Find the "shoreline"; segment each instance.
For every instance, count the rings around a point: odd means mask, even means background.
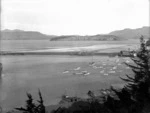
[[[4,56],[8,55],[6,56],[10,55],[8,56],[18,56],[23,55],[21,56],[28,55],[70,55],[73,56],[71,55],[76,56],[94,56],[92,55],[100,56],[118,56],[119,52],[108,52],[110,53],[106,52],[93,52],[95,53],[91,52],[1,52],[0,55]]]

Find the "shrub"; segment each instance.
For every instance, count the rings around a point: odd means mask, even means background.
[[[46,113],[44,103],[43,105],[43,100],[40,90],[39,91],[39,100],[37,100],[38,104],[35,104],[33,101],[32,95],[28,93],[27,94],[28,99],[27,99],[26,103],[26,107],[25,108],[21,107],[19,108],[15,108],[16,110],[23,111],[23,113]]]

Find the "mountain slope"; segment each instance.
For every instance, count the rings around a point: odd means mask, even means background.
[[[120,40],[120,38],[116,36],[110,35],[100,35],[86,36],[82,36],[73,35],[69,36],[60,36],[52,38],[51,41],[59,41],[57,40],[62,41],[93,41],[91,40],[100,41],[115,40]]]
[[[129,39],[138,38],[142,35],[146,38],[149,38],[150,36],[150,27],[141,27],[143,28],[133,29],[126,29],[122,30],[114,31],[108,34],[102,34],[94,35],[88,36],[90,35],[85,36],[77,35],[64,35],[60,36],[50,35],[43,34],[39,32],[33,31],[14,30],[4,30],[0,32],[1,38],[1,39],[6,40],[45,40],[47,39],[51,41],[93,41],[91,40],[98,41],[106,41],[113,40],[111,41],[121,40],[125,40]]]
[[[143,28],[133,29],[126,29],[122,30],[114,31],[108,34],[113,35],[118,36],[118,37],[126,39],[137,38],[139,38],[142,34],[145,38],[149,38],[150,36],[150,27],[141,27]]]
[[[51,35],[46,35],[39,32],[32,31],[28,31],[16,30],[4,30],[2,31],[1,32],[1,39],[6,40],[38,40],[51,39],[52,37],[56,37],[55,36]]]

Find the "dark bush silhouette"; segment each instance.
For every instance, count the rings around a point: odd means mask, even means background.
[[[26,107],[25,108],[21,107],[19,108],[15,108],[16,110],[23,111],[23,113],[46,113],[44,103],[43,105],[43,100],[40,90],[39,91],[39,100],[37,100],[38,104],[35,104],[33,101],[32,95],[28,93],[27,94],[28,100],[26,102]]]

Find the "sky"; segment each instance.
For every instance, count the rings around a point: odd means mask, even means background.
[[[133,28],[131,29],[139,28],[145,26],[149,26],[149,6],[150,0],[1,0],[1,29],[17,29],[31,31],[38,31],[45,34],[56,35],[86,35],[105,34],[115,30],[119,30],[127,28]]]

